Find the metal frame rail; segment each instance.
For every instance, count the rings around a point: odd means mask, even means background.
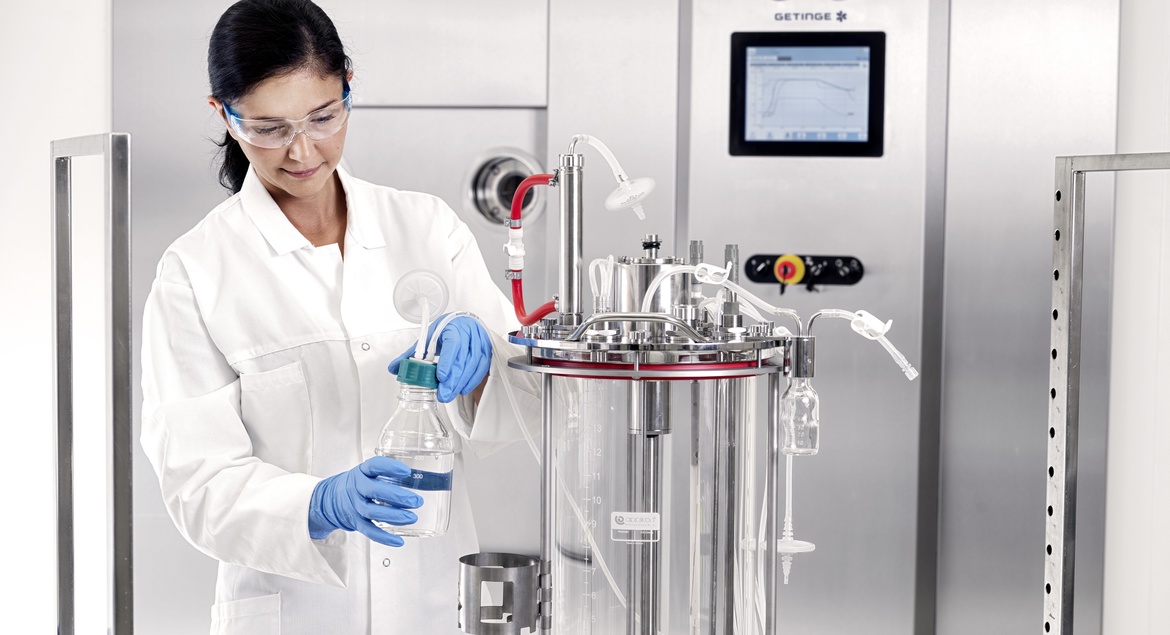
[[[110,520],[108,554],[110,586],[109,632],[118,635],[133,634],[132,518],[132,401],[130,259],[130,137],[122,132],[51,141],[53,236],[53,258],[55,337],[55,402],[57,505],[57,556],[58,635],[75,634],[75,592],[73,490],[73,449],[74,398],[73,383],[72,198],[71,161],[74,157],[101,155],[105,160],[105,230],[106,304],[110,328],[107,350],[110,369],[107,441],[111,468],[107,476],[107,516]]]
[[[1077,464],[1080,391],[1080,366],[1085,197],[1085,173],[1090,172],[1109,172],[1170,169],[1170,153],[1073,156],[1056,158],[1053,266],[1049,428],[1045,574],[1044,619],[1043,631],[1047,635],[1072,635],[1076,522]]]

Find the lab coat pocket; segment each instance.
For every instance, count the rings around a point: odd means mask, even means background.
[[[295,362],[271,370],[240,375],[241,401],[241,417],[252,443],[253,455],[265,462],[275,465],[290,472],[306,473],[310,470],[312,433],[312,417],[308,388],[301,363]]]
[[[212,606],[212,616],[211,635],[280,635],[280,594],[274,594],[220,603]]]

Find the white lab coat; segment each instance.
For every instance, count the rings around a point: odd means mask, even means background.
[[[445,280],[450,290],[450,309],[477,313],[493,332],[494,354],[505,360],[520,350],[499,336],[517,327],[510,304],[494,285],[471,232],[439,198],[367,184],[338,169],[349,207],[343,259],[336,245],[315,247],[292,226],[251,170],[240,193],[228,199],[163,253],[144,313],[142,445],[159,478],[166,506],[179,531],[197,548],[220,561],[212,626],[212,635],[457,634],[458,557],[479,549],[457,460],[450,529],[443,538],[408,539],[405,548],[384,547],[357,533],[335,531],[323,542],[309,539],[307,521],[310,495],[319,479],[350,469],[372,455],[381,427],[396,407],[399,388],[385,366],[416,339],[419,329],[397,314],[391,299],[396,280],[412,269],[430,269]],[[465,442],[489,448],[520,433],[495,368],[477,409],[464,397],[445,410]],[[540,416],[537,380],[511,369],[505,373],[527,418]]]

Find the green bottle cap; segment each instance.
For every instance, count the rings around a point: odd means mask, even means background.
[[[437,389],[438,385],[436,374],[437,365],[432,362],[419,360],[412,358],[406,358],[400,365],[397,377],[398,382],[426,388]]]

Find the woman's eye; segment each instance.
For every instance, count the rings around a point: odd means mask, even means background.
[[[253,133],[264,136],[268,136],[275,135],[282,132],[285,126],[278,125],[276,126],[253,127]]]
[[[331,114],[323,114],[316,117],[312,119],[312,122],[316,124],[321,124],[326,123],[334,119],[336,115],[329,113]]]

